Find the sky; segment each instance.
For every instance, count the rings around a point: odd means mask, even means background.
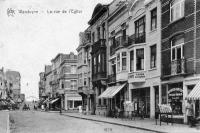
[[[38,91],[39,73],[43,71],[46,64],[51,64],[51,60],[59,53],[68,53],[72,51],[76,53],[76,49],[79,44],[79,32],[84,31],[88,27],[87,23],[91,17],[96,4],[100,3],[107,4],[113,0],[61,0],[63,1],[54,0],[0,0],[0,68],[4,67],[5,70],[8,69],[19,71],[21,75],[21,92],[25,93],[26,97],[33,96],[38,97]],[[19,9],[20,10],[25,11],[34,11],[34,13],[20,13]],[[69,13],[70,9],[77,10],[80,12],[78,13]],[[56,13],[52,11],[61,11]],[[63,10],[68,12],[63,13]]]

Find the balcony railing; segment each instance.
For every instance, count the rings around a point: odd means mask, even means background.
[[[106,77],[106,72],[97,72],[99,73],[92,74],[92,80],[94,81],[102,79],[105,79]]]
[[[135,36],[135,41],[136,45],[138,43],[145,43],[146,39],[145,32],[143,33],[139,33],[139,34],[136,38],[136,33]]]
[[[110,74],[112,75],[108,75],[108,83],[112,83],[116,82],[116,74]]]
[[[166,66],[163,66],[163,69],[162,74],[164,77],[177,75],[186,74],[186,60],[184,59],[178,59],[180,60],[175,60],[171,61],[171,63]]]
[[[183,59],[179,59],[181,60],[175,60],[171,62],[171,75],[174,75],[181,74],[185,73],[185,60]]]
[[[115,44],[110,46],[110,55],[113,55],[117,49],[118,49],[129,46],[133,43],[135,42],[135,35],[134,34],[130,36],[126,35],[124,38],[124,36],[120,36],[116,38],[115,43]]]

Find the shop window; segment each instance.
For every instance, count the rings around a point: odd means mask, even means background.
[[[134,50],[133,50],[131,51],[130,52],[130,72],[134,71]]]
[[[141,18],[135,22],[135,43],[144,43],[145,41],[145,17],[143,17]]]
[[[117,70],[119,73],[120,69],[120,54],[121,53],[117,54]]]
[[[151,70],[152,68],[156,68],[156,52],[157,50],[156,45],[154,45],[150,47],[150,66]]]
[[[122,52],[122,70],[126,70],[127,65],[126,60],[127,60],[126,57],[126,52]]]
[[[137,71],[144,70],[144,48],[140,48],[142,49],[136,49],[136,69]]]
[[[172,0],[172,2],[170,4],[170,21],[172,22],[181,18],[184,16],[184,9],[185,7],[184,6],[185,0]]]
[[[155,30],[157,27],[157,8],[154,8],[151,12],[151,30]]]

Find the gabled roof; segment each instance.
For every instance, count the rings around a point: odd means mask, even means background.
[[[88,23],[89,25],[93,25],[97,19],[103,15],[107,10],[108,8],[107,9],[108,5],[103,5],[99,3],[95,6],[95,7],[91,18]]]

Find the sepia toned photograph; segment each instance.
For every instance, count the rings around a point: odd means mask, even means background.
[[[200,133],[200,0],[61,0],[0,0],[0,133]]]

